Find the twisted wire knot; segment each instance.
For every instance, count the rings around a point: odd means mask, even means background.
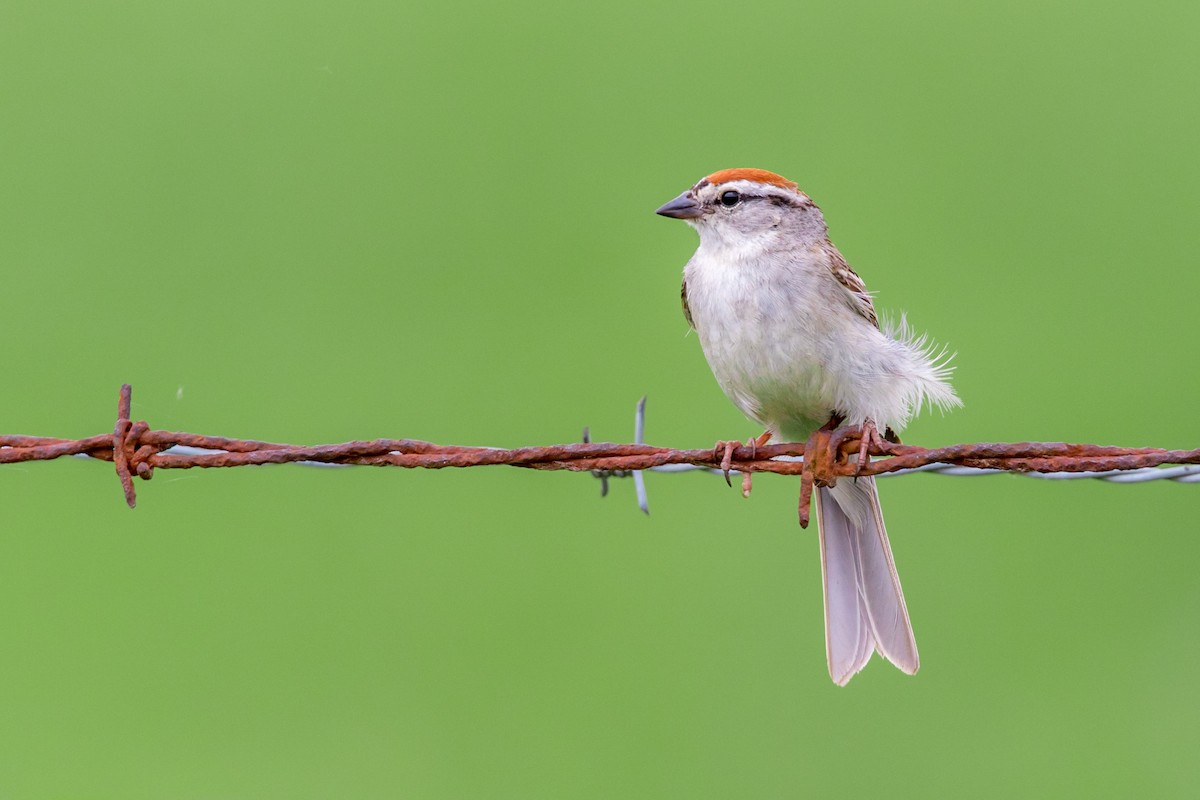
[[[134,474],[144,480],[150,480],[153,476],[152,457],[158,454],[164,448],[153,444],[142,444],[139,439],[151,429],[146,421],[130,421],[131,385],[124,384],[121,390],[118,408],[118,418],[113,432],[112,448],[114,465],[123,489],[127,505],[131,508],[136,507],[136,494],[132,478]]]

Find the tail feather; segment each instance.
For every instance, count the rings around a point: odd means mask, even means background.
[[[864,667],[875,650],[905,672],[912,675],[919,669],[919,656],[883,520],[874,478],[861,477],[856,479],[842,479],[833,487],[819,489],[816,497],[825,599],[826,644],[830,675],[836,684],[844,685]]]

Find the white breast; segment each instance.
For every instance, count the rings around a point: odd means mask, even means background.
[[[801,441],[838,411],[851,425],[869,418],[898,430],[907,420],[915,402],[930,394],[928,388],[914,383],[913,366],[938,371],[921,348],[888,337],[852,307],[844,288],[835,280],[819,245],[789,250],[761,250],[747,257],[719,243],[704,243],[686,267],[685,278],[689,308],[708,363],[725,393],[744,413],[784,440]],[[930,377],[953,398],[938,373]]]

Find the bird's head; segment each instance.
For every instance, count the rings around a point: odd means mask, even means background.
[[[702,243],[709,240],[726,245],[751,238],[776,238],[771,234],[805,238],[824,238],[826,233],[824,220],[819,209],[793,182],[774,173],[760,169],[739,168],[718,171],[703,178],[688,190],[656,210],[657,214],[686,221],[700,233]]]

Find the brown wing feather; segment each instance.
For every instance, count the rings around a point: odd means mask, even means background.
[[[694,329],[695,326],[688,303],[686,278],[681,285],[681,295],[682,309],[686,320],[689,326]]]
[[[863,281],[849,265],[844,258],[832,243],[826,242],[824,248],[829,260],[830,269],[833,275],[849,294],[849,299],[852,306],[875,327],[879,327],[878,319],[869,293]]]

